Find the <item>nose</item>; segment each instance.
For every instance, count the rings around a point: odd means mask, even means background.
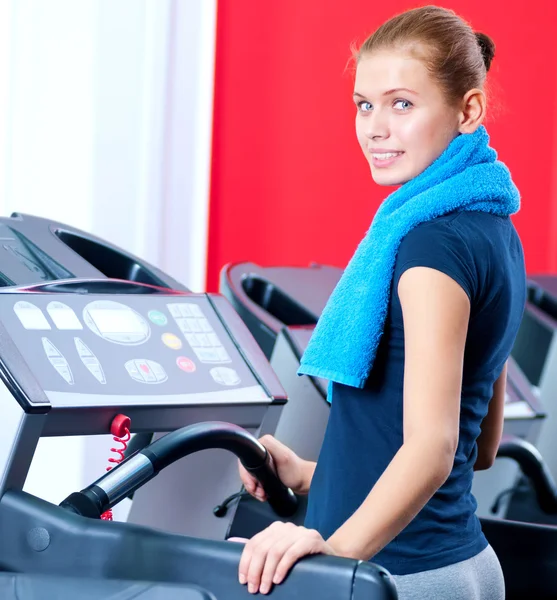
[[[365,129],[364,129],[366,137],[370,139],[386,139],[389,135],[389,127],[388,118],[384,111],[376,109],[367,115]]]

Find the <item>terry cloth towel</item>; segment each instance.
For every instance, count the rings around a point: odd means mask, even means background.
[[[325,307],[302,359],[298,373],[319,377],[350,386],[362,388],[370,373],[383,330],[388,308],[391,284],[396,257],[402,239],[417,225],[453,211],[483,211],[504,216],[518,212],[521,198],[506,166],[497,159],[497,154],[489,145],[489,137],[483,125],[472,134],[461,134],[453,140],[439,158],[421,173],[400,187],[385,199],[377,212],[369,229],[349,263]]]

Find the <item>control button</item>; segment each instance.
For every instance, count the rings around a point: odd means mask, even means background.
[[[176,321],[182,333],[191,333],[191,329],[189,325],[188,324],[187,319],[183,318],[177,318]]]
[[[178,367],[182,370],[188,373],[192,373],[196,371],[196,366],[194,362],[190,359],[182,356],[183,357],[178,357],[176,362]]]
[[[74,339],[76,347],[78,353],[81,358],[88,357],[95,357],[94,353],[90,350],[80,338],[75,337]]]
[[[212,345],[207,335],[203,333],[199,333],[198,335],[197,333],[197,338],[201,346],[205,347],[209,347],[212,346]]]
[[[42,344],[48,359],[51,364],[68,384],[73,385],[74,381],[73,375],[68,362],[58,349],[54,345],[48,338],[44,337],[42,339]]]
[[[57,369],[60,367],[64,367],[68,364],[66,360],[63,356],[59,355],[60,356],[49,357],[49,360],[53,366]]]
[[[188,342],[192,348],[195,348],[201,346],[201,344],[196,334],[185,334],[185,336]]]
[[[135,380],[142,383],[146,383],[150,384],[155,383],[161,383],[167,380],[168,377],[164,369],[160,364],[150,360],[144,359],[136,359],[125,362],[125,367],[130,376]]]
[[[94,377],[102,384],[106,384],[106,379],[100,363],[86,363],[84,360],[85,365]]]
[[[59,351],[52,343],[48,338],[43,337],[42,340],[43,347],[47,356],[49,359],[53,357],[62,357],[61,353]]]
[[[167,304],[167,308],[168,308],[171,315],[175,318],[180,318],[181,316],[180,304]]]
[[[166,372],[162,366],[158,363],[148,360],[150,361],[146,361],[150,367],[152,372],[155,376],[156,379],[159,383],[167,380],[168,378]]]
[[[142,360],[138,360],[136,363],[143,378],[146,383],[152,383],[157,381],[156,377],[152,371],[150,366],[149,361]]]
[[[151,310],[148,314],[149,319],[155,324],[161,326],[165,326],[168,322],[168,320],[165,314],[158,310]]]
[[[58,366],[57,369],[58,373],[65,379],[68,384],[73,385],[74,383],[73,375],[69,366]]]
[[[126,362],[125,367],[131,377],[135,380],[144,383],[145,381],[142,376],[137,366],[136,365],[134,360],[133,360]]]
[[[29,302],[23,301],[17,301],[14,306],[14,311],[25,329],[32,330],[50,330],[51,326],[40,308]]]
[[[195,347],[194,351],[201,362],[217,363],[221,361],[218,354],[217,350],[214,348],[205,348]]]
[[[197,333],[202,331],[201,327],[199,323],[198,319],[192,318],[188,318],[187,321],[189,327],[192,332]]]
[[[197,319],[198,324],[201,330],[201,331],[209,333],[213,332],[213,330],[208,320],[204,318],[199,318],[201,319]]]
[[[106,384],[106,378],[100,362],[94,354],[79,337],[75,337],[74,340],[77,351],[84,365],[97,380],[102,384]]]
[[[176,350],[182,348],[182,341],[175,335],[171,333],[164,333],[162,336],[162,340],[165,345],[170,348]]]
[[[228,386],[237,385],[242,381],[239,376],[235,370],[230,368],[224,367],[216,367],[210,370],[210,374],[217,383]]]
[[[47,310],[56,327],[61,330],[82,330],[83,327],[74,311],[67,305],[61,302],[53,301],[48,304]]]
[[[217,348],[217,352],[220,360],[222,362],[231,362],[231,359],[226,350],[224,347],[221,346]]]
[[[204,318],[204,315],[200,308],[197,304],[189,304],[192,316],[202,318]]]
[[[180,304],[179,307],[180,307],[181,315],[184,317],[191,317],[192,315],[190,308],[191,305],[185,304]]]
[[[215,333],[211,333],[207,335],[207,336],[212,346],[221,346],[221,344],[220,340],[216,334]]]

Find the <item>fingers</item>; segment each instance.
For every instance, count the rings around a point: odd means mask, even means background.
[[[266,434],[259,441],[264,445],[272,456],[281,463],[283,457],[289,453],[289,448],[287,447],[271,435]]]
[[[264,490],[257,480],[246,470],[239,461],[239,470],[240,478],[247,492],[258,500],[263,501],[267,500],[266,494]]]
[[[241,557],[239,567],[239,580],[241,584],[245,584],[248,580],[248,575],[250,563],[255,549],[259,543],[269,537],[269,533],[274,524],[274,522],[271,526],[252,537],[246,545]]]
[[[285,578],[290,570],[299,559],[309,554],[313,554],[317,549],[320,541],[309,535],[295,541],[283,555],[276,567],[272,579],[273,584],[280,584]]]
[[[239,570],[239,578],[241,583],[248,583],[248,592],[267,594],[270,590],[273,584],[281,583],[297,560],[306,555],[322,551],[323,539],[317,532],[293,525],[294,524],[277,522],[258,534],[247,543],[241,558]]]
[[[251,550],[247,572],[248,591],[255,594],[258,590],[263,594],[268,593],[271,587],[276,567],[293,542],[296,531],[296,525],[276,523],[269,527],[269,535],[256,542]]]
[[[253,561],[249,568],[254,572],[253,579],[257,587],[257,579],[260,573],[259,591],[264,595],[269,592],[273,584],[277,584],[281,582],[298,559],[305,555],[303,553],[296,556],[293,550],[300,545],[301,540],[297,540],[290,537],[281,540],[272,545],[269,549],[264,560],[262,571],[257,569],[260,566]],[[249,573],[247,582],[251,581]],[[280,577],[278,569],[280,564]]]

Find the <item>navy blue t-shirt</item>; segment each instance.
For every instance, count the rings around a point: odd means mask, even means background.
[[[488,545],[475,512],[477,505],[471,491],[474,464],[477,456],[476,440],[497,380],[511,351],[524,310],[526,290],[524,258],[520,240],[510,218],[479,212],[455,212],[417,226],[403,239],[398,252],[392,284],[389,310],[384,331],[373,367],[365,387],[361,389],[335,383],[331,386],[332,404],[327,429],[309,494],[306,526],[318,530],[326,540],[357,510],[403,443],[403,409],[404,337],[402,311],[397,291],[399,279],[407,269],[418,266],[429,267],[447,274],[461,286],[470,299],[471,311],[464,357],[459,440],[453,468],[448,479],[407,527],[371,560],[388,569],[393,574],[403,575],[443,567],[475,556]]]

